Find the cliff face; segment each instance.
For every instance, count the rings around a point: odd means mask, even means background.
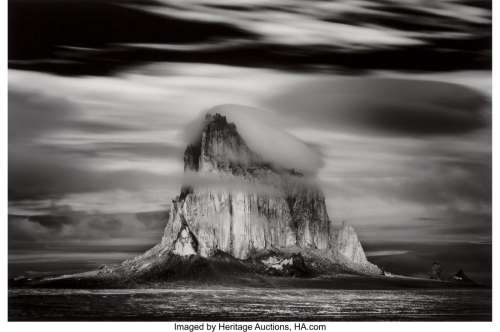
[[[267,249],[297,246],[303,248],[326,249],[330,242],[330,225],[323,194],[315,186],[308,183],[298,171],[278,169],[263,161],[257,154],[250,150],[237,131],[235,125],[227,122],[226,118],[218,114],[212,115],[208,114],[200,139],[187,148],[184,157],[186,171],[196,172],[200,176],[215,173],[227,186],[211,187],[193,184],[184,187],[180,196],[173,202],[172,217],[166,229],[162,242],[163,246],[174,248],[177,240],[176,229],[187,228],[194,234],[197,244],[197,253],[203,256],[209,256],[219,249],[239,259],[247,259],[252,253]]]
[[[276,266],[280,266],[279,270],[286,270],[281,264],[297,266],[303,255],[313,266],[317,257],[322,257],[332,264],[340,265],[349,270],[368,273],[380,273],[379,269],[367,261],[364,252],[353,228],[344,224],[341,228],[334,228],[328,216],[324,195],[314,182],[295,170],[280,168],[265,161],[256,153],[250,149],[238,132],[236,126],[219,114],[207,114],[201,133],[196,141],[187,147],[184,154],[185,172],[194,175],[191,182],[184,185],[179,196],[173,200],[170,214],[161,243],[143,255],[126,263],[137,269],[146,266],[143,262],[154,256],[160,256],[168,253],[187,257],[193,255],[210,258],[221,251],[241,260],[248,260],[266,254],[261,263],[272,269]]]
[[[366,273],[377,274],[381,273],[381,270],[375,265],[369,262],[366,257],[360,241],[353,227],[344,222],[338,230],[332,232],[332,251],[337,260],[342,260],[344,264],[353,270]]]

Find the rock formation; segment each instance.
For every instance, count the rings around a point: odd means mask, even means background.
[[[345,271],[379,275],[380,269],[367,261],[362,247],[353,228],[346,224],[336,228],[330,220],[326,208],[324,195],[311,178],[294,169],[285,169],[262,159],[257,152],[251,150],[239,133],[235,125],[218,113],[210,113],[206,115],[200,135],[186,148],[184,156],[184,168],[189,180],[183,187],[179,196],[172,201],[170,215],[161,242],[144,254],[122,264],[119,269],[130,272],[143,273],[161,265],[173,255],[186,258],[194,256],[209,259],[223,253],[236,261],[243,262],[254,270],[274,274],[304,276],[310,273]]]
[[[455,282],[464,283],[462,284],[478,285],[473,280],[468,277],[462,269],[460,269],[457,273],[450,278],[451,281]]]
[[[168,218],[161,242],[141,255],[117,265],[105,265],[96,270],[77,274],[11,281],[11,286],[81,288],[162,287],[164,282],[218,283],[257,286],[269,286],[271,282],[262,275],[274,276],[297,277],[332,276],[339,273],[379,275],[383,272],[368,261],[354,229],[345,223],[339,226],[332,223],[327,212],[324,195],[312,177],[305,172],[264,160],[258,152],[252,150],[239,133],[236,126],[218,113],[214,112],[206,115],[199,136],[186,148],[184,156],[185,182],[179,195],[174,199],[168,212],[158,214],[157,218]],[[156,218],[154,214],[139,216],[148,220]]]
[[[441,266],[438,262],[434,262],[431,267],[431,271],[429,273],[429,277],[430,279],[439,280],[443,280],[442,274],[442,270]]]

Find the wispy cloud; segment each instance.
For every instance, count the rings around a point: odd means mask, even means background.
[[[87,0],[74,2],[69,7],[58,1],[31,2],[13,1],[9,7],[9,40],[9,65],[13,68],[29,69],[68,75],[100,74],[107,75],[135,66],[153,61],[173,61],[230,64],[272,68],[276,67],[315,70],[347,68],[356,69],[456,69],[489,68],[491,60],[491,3],[487,1],[446,0],[440,1],[407,1],[345,0],[339,1],[317,0],[309,1],[293,0],[253,1],[187,1]],[[28,15],[36,10],[37,16]]]
[[[185,134],[185,127],[213,105],[231,103],[257,106],[260,110],[248,108],[242,119],[255,117],[266,123],[270,131],[276,126],[318,150],[320,163],[304,158],[298,160],[319,171],[317,180],[325,191],[330,215],[334,221],[347,220],[362,229],[362,233],[376,238],[408,234],[408,230],[429,238],[449,234],[457,238],[483,238],[488,235],[491,215],[490,170],[491,140],[489,89],[492,77],[486,72],[462,72],[458,74],[412,74],[376,73],[364,78],[319,74],[289,73],[281,71],[212,65],[168,63],[141,67],[114,77],[68,77],[21,71],[11,71],[9,79],[10,92],[14,97],[9,111],[12,115],[10,150],[10,210],[31,214],[45,214],[51,206],[69,206],[73,211],[110,213],[159,210],[166,207],[171,197],[178,194],[182,181],[182,153],[189,139]],[[111,129],[99,131],[82,124],[88,122],[112,125]],[[414,221],[422,216],[438,220],[418,228]],[[30,128],[23,119],[37,116],[41,119]],[[462,231],[471,223],[478,225],[468,233]]]

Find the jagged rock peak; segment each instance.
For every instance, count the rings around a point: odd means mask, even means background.
[[[304,175],[299,171],[292,168],[286,170],[266,160],[258,153],[252,150],[239,132],[235,123],[229,121],[227,117],[216,112],[206,114],[202,123],[201,131],[194,141],[187,146],[184,155],[184,169],[189,171],[204,172],[224,171],[238,175],[254,169],[271,169],[283,171],[295,175],[300,176]]]

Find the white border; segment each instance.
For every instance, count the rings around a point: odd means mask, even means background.
[[[0,157],[0,205],[2,225],[2,235],[0,239],[1,245],[1,263],[4,271],[1,275],[0,283],[2,284],[0,304],[1,305],[0,312],[2,323],[7,321],[7,268],[8,264],[7,247],[7,206],[8,202],[7,191],[7,149],[8,151],[7,138],[8,133],[7,128],[8,121],[7,118],[7,11],[7,5],[8,1],[2,1],[0,9],[0,60],[1,64],[0,69],[0,79],[1,83],[0,98],[0,110],[1,114],[0,121],[0,148],[1,152]]]

